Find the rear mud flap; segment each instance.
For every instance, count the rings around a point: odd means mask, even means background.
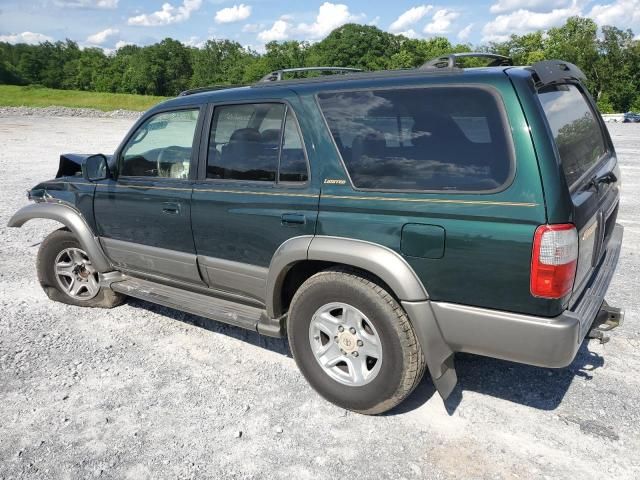
[[[454,352],[445,341],[439,328],[428,300],[416,302],[403,301],[401,302],[416,332],[425,356],[426,364],[438,392],[444,400],[448,398],[457,383],[457,376],[454,364]]]

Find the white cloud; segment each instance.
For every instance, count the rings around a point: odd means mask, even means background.
[[[570,6],[566,8],[557,8],[547,12],[534,12],[527,10],[521,9],[505,15],[499,15],[493,20],[484,25],[483,30],[483,41],[503,41],[508,38],[512,34],[523,34],[538,30],[545,30],[560,25],[565,22],[568,17],[581,14],[581,10],[576,0],[574,0]]]
[[[588,15],[600,25],[613,25],[621,27],[626,26],[633,26],[638,27],[640,23],[640,0],[617,0],[611,3],[602,5],[598,4],[594,5]]]
[[[413,7],[403,13],[390,25],[389,30],[392,32],[400,32],[406,29],[410,26],[421,20],[427,13],[433,9],[433,5],[422,5],[420,6]]]
[[[6,42],[12,44],[24,43],[29,44],[35,44],[42,43],[48,41],[52,42],[53,38],[43,34],[26,31],[21,33],[15,34],[4,35],[0,35],[0,42]]]
[[[246,24],[242,27],[241,31],[245,33],[256,33],[265,28],[265,24],[250,23]]]
[[[182,43],[186,46],[198,48],[202,48],[206,42],[206,40],[199,39],[201,38],[197,36],[190,36],[188,40],[180,42]]]
[[[471,23],[458,32],[457,36],[459,40],[464,41],[468,40],[469,37],[474,25],[475,24]]]
[[[114,9],[118,7],[119,0],[54,0],[54,5],[65,8],[87,8],[110,9]]]
[[[231,7],[224,8],[216,12],[215,19],[216,23],[229,23],[241,21],[246,19],[250,16],[252,11],[252,7],[244,4],[236,5],[235,4]]]
[[[408,38],[413,39],[418,38],[419,36],[415,30],[411,29],[408,30],[400,32],[397,32],[398,35],[402,35]]]
[[[143,14],[129,18],[127,24],[137,26],[158,26],[179,23],[188,20],[193,12],[198,10],[202,4],[202,0],[183,0],[183,4],[177,7],[175,7],[169,3],[163,3],[161,10],[148,14]]]
[[[311,24],[301,23],[296,28],[297,32],[307,36],[309,39],[318,39],[326,36],[333,30],[347,23],[353,22],[357,22],[363,19],[365,15],[355,15],[351,14],[347,5],[343,4],[334,4],[329,2],[325,2],[320,6],[315,22]]]
[[[133,45],[133,43],[122,40],[120,40],[115,44],[115,48],[116,50],[128,45]]]
[[[432,18],[432,21],[425,26],[424,32],[432,35],[448,33],[451,23],[459,16],[459,13],[450,10],[444,9],[440,9],[435,12]]]
[[[372,20],[367,23],[367,25],[372,26],[377,26],[380,21],[381,17],[379,16],[377,16],[372,19]]]
[[[264,30],[258,33],[258,39],[266,43],[273,41],[278,41],[288,39],[291,28],[291,25],[288,21],[281,18],[275,22],[270,29]]]
[[[91,44],[96,45],[102,45],[111,37],[118,34],[120,30],[113,28],[108,28],[102,31],[101,31],[89,36],[86,41]]]
[[[498,0],[495,4],[491,5],[490,12],[494,14],[498,14],[510,12],[518,10],[525,10],[543,12],[552,9],[565,7],[571,4],[571,0]]]

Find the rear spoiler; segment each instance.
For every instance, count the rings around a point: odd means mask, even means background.
[[[538,89],[546,86],[574,81],[582,83],[586,82],[586,77],[579,67],[571,63],[556,59],[538,62],[527,68],[534,73],[535,84]]]

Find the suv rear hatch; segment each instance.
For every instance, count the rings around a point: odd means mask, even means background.
[[[578,230],[579,250],[576,274],[570,306],[576,302],[587,285],[594,272],[603,260],[614,229],[618,210],[619,196],[619,169],[613,145],[605,125],[592,100],[580,82],[567,82],[545,86],[538,90],[538,96],[556,145],[559,159],[573,205],[573,222]]]

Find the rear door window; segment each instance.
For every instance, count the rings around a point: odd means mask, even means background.
[[[495,95],[485,89],[472,87],[431,87],[322,93],[318,95],[319,103],[354,186],[362,189],[401,190],[489,191],[498,189],[508,181],[512,172],[512,145],[500,106]]]
[[[289,107],[280,103],[257,103],[255,104],[225,105],[215,107],[210,133],[207,166],[207,178],[214,179],[239,180],[280,183],[278,182],[299,183],[308,181],[308,166],[302,142],[294,115]]]
[[[560,158],[567,182],[571,186],[596,164],[607,153],[607,149],[603,134],[594,112],[581,92],[575,85],[559,85],[542,90],[539,94],[539,98],[546,116],[559,152]]]

